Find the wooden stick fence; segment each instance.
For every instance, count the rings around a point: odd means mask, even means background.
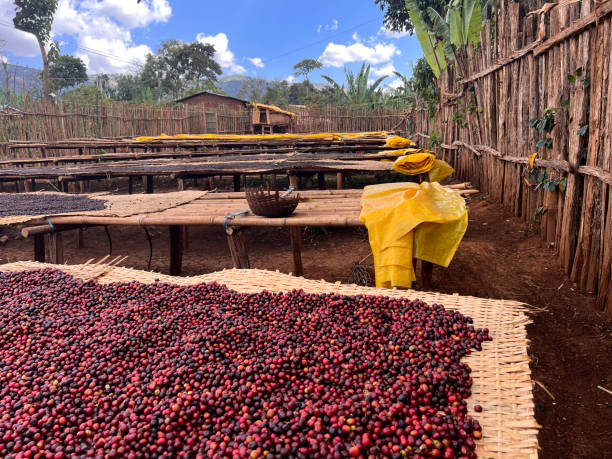
[[[443,156],[455,166],[459,178],[472,181],[478,188],[503,204],[531,225],[539,224],[541,238],[557,250],[560,263],[581,289],[598,294],[605,317],[612,321],[612,82],[610,76],[612,65],[612,0],[597,1],[589,0],[571,4],[558,3],[546,14],[527,14],[543,5],[544,1],[514,2],[502,0],[494,21],[487,21],[478,50],[468,49],[468,77],[458,82],[451,70],[442,87],[443,101],[431,119],[427,111],[414,111],[410,114],[413,131],[430,135],[430,142],[437,138]],[[555,108],[555,125],[550,133],[538,131],[528,125],[529,121],[542,116],[547,108]],[[537,151],[536,169],[546,171],[548,178],[538,185],[528,175],[528,156]],[[544,137],[550,138],[553,148],[536,148],[536,143]],[[553,186],[560,182],[566,186]]]

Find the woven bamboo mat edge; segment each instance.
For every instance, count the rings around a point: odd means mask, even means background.
[[[53,214],[53,213],[30,215],[20,215],[0,217],[0,226],[24,223],[49,217],[56,216],[69,216],[71,215],[121,217],[127,217],[140,214],[147,214],[160,212],[178,207],[194,202],[209,193],[208,191],[200,191],[190,190],[175,192],[152,194],[114,195],[106,193],[93,193],[79,196],[86,196],[93,199],[97,199],[105,201],[105,209],[90,211],[84,211],[60,213]],[[41,194],[67,195],[65,193],[51,192],[39,193]]]
[[[468,404],[469,412],[483,425],[483,438],[477,442],[478,457],[495,458],[538,458],[537,436],[539,427],[534,417],[531,373],[527,351],[529,344],[526,333],[526,327],[531,321],[527,314],[530,307],[518,302],[488,299],[410,290],[394,290],[380,289],[305,279],[271,271],[230,269],[193,277],[176,277],[126,268],[101,264],[77,265],[53,265],[31,262],[17,262],[0,266],[0,271],[17,271],[39,269],[50,267],[62,270],[76,277],[98,281],[102,283],[139,281],[144,283],[165,282],[181,285],[191,285],[204,282],[218,282],[240,292],[251,293],[266,290],[278,292],[300,289],[310,293],[334,293],[348,295],[379,295],[391,297],[413,299],[418,298],[430,304],[440,304],[473,318],[475,326],[489,328],[493,341],[485,343],[481,352],[474,352],[463,359],[471,368],[474,382]],[[484,408],[481,413],[473,413],[473,406],[478,404]]]

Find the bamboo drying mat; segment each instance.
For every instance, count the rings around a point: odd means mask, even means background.
[[[539,427],[533,415],[532,387],[527,349],[529,342],[526,335],[526,325],[530,323],[527,306],[511,301],[486,299],[428,292],[389,290],[310,280],[279,273],[261,270],[225,270],[195,277],[177,277],[107,265],[63,265],[57,266],[31,262],[19,262],[0,266],[0,271],[16,271],[55,267],[79,278],[94,279],[102,283],[139,281],[145,283],[158,281],[184,285],[216,281],[240,292],[251,293],[266,289],[270,291],[288,291],[294,289],[302,289],[309,293],[330,292],[347,295],[367,294],[412,299],[418,298],[430,304],[441,304],[473,318],[475,327],[489,328],[493,341],[483,343],[483,351],[475,351],[463,360],[471,367],[473,380],[472,395],[468,400],[469,410],[483,427],[483,439],[476,442],[478,457],[491,458],[538,458],[537,432]],[[483,406],[483,413],[474,413],[472,407],[477,404]]]
[[[27,222],[32,220],[49,217],[53,215],[76,215],[99,216],[126,217],[138,214],[146,214],[164,211],[168,209],[175,208],[194,201],[209,193],[205,191],[184,191],[180,192],[175,192],[152,194],[114,195],[103,193],[87,194],[91,198],[105,200],[105,209],[94,211],[85,211],[55,214],[37,215],[19,215],[3,217],[0,218],[0,226]],[[49,193],[45,192],[40,194],[55,194],[62,195],[62,193]]]

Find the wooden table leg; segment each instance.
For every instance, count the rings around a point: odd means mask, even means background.
[[[84,246],[83,230],[80,228],[79,227],[76,231],[76,248],[78,249],[82,249]]]
[[[145,177],[145,184],[146,194],[153,194],[154,192],[153,176],[148,175],[146,176]]]
[[[226,230],[228,241],[228,243],[234,267],[240,269],[250,269],[250,264],[246,244],[245,228],[230,227]]]
[[[180,275],[182,270],[183,240],[183,232],[181,226],[177,225],[169,225],[170,243],[170,266],[169,270],[171,276],[176,276]]]
[[[290,233],[291,245],[293,254],[294,270],[294,276],[303,276],[303,269],[301,253],[303,248],[302,241],[302,227],[292,226],[290,228]]]
[[[234,192],[239,192],[240,190],[240,175],[233,175],[233,182]]]
[[[291,188],[292,186],[294,190],[299,190],[300,188],[300,177],[295,175],[289,175],[289,181]]]
[[[340,190],[344,189],[345,185],[345,179],[344,174],[345,173],[339,172],[337,174],[337,189]]]
[[[133,194],[133,186],[134,178],[133,176],[129,176],[128,179],[128,194]]]
[[[433,263],[422,260],[420,260],[421,268],[421,284],[422,288],[427,290],[431,289],[433,281]]]
[[[182,178],[177,178],[177,191],[184,191],[185,187],[184,179]]]
[[[320,172],[318,173],[317,174],[318,183],[318,187],[320,190],[324,190],[326,189],[325,174],[321,172]]]
[[[49,253],[50,263],[55,264],[64,264],[63,241],[62,233],[57,232],[49,234]]]
[[[45,234],[36,234],[34,237],[34,261],[45,263]]]

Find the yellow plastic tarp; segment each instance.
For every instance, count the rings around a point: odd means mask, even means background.
[[[386,136],[387,132],[359,132],[355,133],[326,133],[304,134],[248,134],[244,135],[232,134],[179,134],[170,136],[166,134],[162,134],[158,136],[144,136],[134,137],[136,141],[172,140],[259,140],[278,138],[292,139],[293,138],[329,138],[335,140],[340,140],[344,138],[361,138]]]
[[[386,146],[390,148],[404,148],[408,146],[414,146],[415,144],[412,140],[398,136],[391,136],[393,137],[389,137],[386,141]]]
[[[429,182],[439,182],[446,178],[454,173],[454,169],[445,161],[436,159],[434,155],[430,153],[415,153],[399,157],[393,164],[393,169],[398,172],[408,175],[415,175],[428,173]]]
[[[261,108],[270,110],[278,113],[287,115],[293,118],[295,117],[295,113],[284,110],[279,107],[273,105],[269,105],[256,103],[251,103],[250,105],[255,108]]]
[[[377,287],[389,288],[398,287],[410,288],[412,283],[416,279],[412,259],[416,258],[447,267],[452,259],[467,228],[468,218],[465,202],[459,194],[447,189],[436,183],[425,182],[420,184],[403,182],[369,186],[365,188],[362,196],[360,219],[368,229],[371,248],[373,252]]]
[[[382,151],[377,154],[383,156],[390,155],[394,155],[399,157],[401,156],[418,153],[431,153],[431,151],[423,148],[404,148],[406,149],[386,150]]]

